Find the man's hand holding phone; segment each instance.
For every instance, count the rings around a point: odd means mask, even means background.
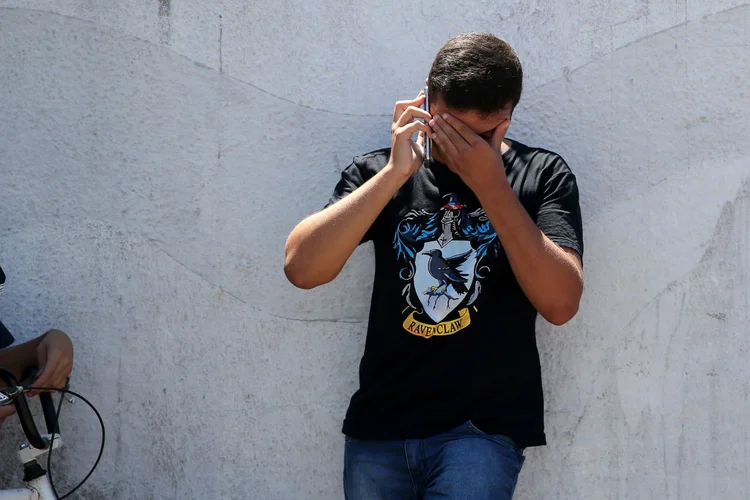
[[[392,148],[389,164],[394,171],[407,178],[417,171],[423,162],[425,153],[424,149],[425,135],[432,136],[433,132],[431,128],[427,123],[431,120],[431,115],[425,110],[421,108],[425,101],[425,95],[423,90],[414,100],[400,101],[395,104],[393,119],[391,130]],[[416,142],[412,138],[414,132],[418,132],[418,137]]]

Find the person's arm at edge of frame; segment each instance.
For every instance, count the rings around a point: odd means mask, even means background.
[[[72,370],[74,351],[70,338],[63,331],[52,329],[46,333],[27,342],[0,350],[0,367],[9,371],[20,380],[28,368],[37,367],[41,370],[34,382],[37,387],[57,387],[61,388],[66,384],[67,378]],[[0,407],[0,427],[6,418],[14,413],[16,408],[12,405]],[[33,396],[35,392],[30,392],[28,396]]]
[[[11,372],[20,380],[27,369],[37,366],[40,370],[34,382],[35,386],[46,387],[63,387],[72,369],[74,351],[72,342],[67,334],[57,329],[52,329],[40,336],[21,344],[9,347],[0,351],[0,366]]]

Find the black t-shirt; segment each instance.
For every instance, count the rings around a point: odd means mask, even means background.
[[[0,349],[10,346],[14,341],[13,337],[4,325],[0,321]],[[4,286],[5,280],[5,276],[3,272],[2,268],[0,268],[0,295],[2,294],[2,290]]]
[[[545,444],[541,371],[535,336],[536,311],[518,284],[497,235],[473,192],[447,166],[439,164],[420,168],[395,195],[370,228],[363,241],[374,241],[376,267],[365,349],[360,366],[360,388],[351,399],[342,431],[352,438],[377,440],[422,438],[446,431],[469,420],[485,432],[510,436],[522,447]],[[583,254],[582,227],[576,178],[559,154],[514,142],[503,158],[509,183],[534,222],[553,242]],[[355,190],[387,165],[390,149],[382,149],[356,158],[343,172],[329,205]]]

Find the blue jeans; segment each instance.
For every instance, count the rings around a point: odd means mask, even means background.
[[[345,448],[344,481],[345,496],[347,500],[401,499],[443,499],[500,500],[511,499],[514,491],[519,473],[524,461],[523,451],[509,437],[487,434],[476,428],[470,421],[447,432],[424,439],[393,441],[364,441],[347,438]]]

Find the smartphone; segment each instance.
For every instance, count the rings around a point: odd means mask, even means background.
[[[432,156],[431,151],[432,147],[431,140],[426,134],[424,134],[425,138],[424,143],[424,153],[423,166],[429,166],[432,161]],[[423,105],[425,110],[429,113],[430,111],[430,101],[429,97],[428,86],[425,86],[424,89],[425,100]]]

